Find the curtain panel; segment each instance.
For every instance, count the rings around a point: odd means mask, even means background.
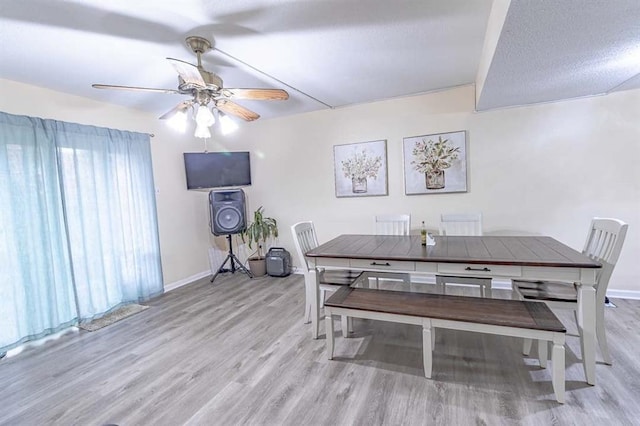
[[[144,301],[163,292],[155,199],[149,135],[50,120],[0,113],[0,264],[0,352],[85,320],[101,316],[123,304]]]

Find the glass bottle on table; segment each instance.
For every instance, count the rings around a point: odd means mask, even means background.
[[[421,245],[426,246],[427,244],[427,232],[426,228],[425,223],[426,222],[422,221],[421,226]]]

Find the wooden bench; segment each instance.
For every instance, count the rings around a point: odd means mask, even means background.
[[[545,369],[547,362],[547,342],[553,342],[551,358],[552,362],[552,383],[556,398],[559,403],[564,403],[565,379],[565,327],[544,303],[444,295],[345,287],[335,292],[325,303],[328,359],[333,359],[334,349],[334,338],[333,315],[344,315],[352,317],[419,325],[423,327],[423,361],[425,376],[430,379],[432,372],[432,353],[435,341],[435,328],[440,328],[469,331],[516,337],[536,339],[540,341],[538,345],[540,364]]]

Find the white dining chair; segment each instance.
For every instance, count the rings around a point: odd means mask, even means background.
[[[442,214],[440,224],[440,235],[453,236],[482,236],[482,217],[481,213],[473,213],[469,214]],[[446,284],[450,283],[472,285],[479,285],[481,297],[492,297],[491,286],[492,288],[492,281],[491,277],[472,277],[464,276],[436,275],[436,285],[444,295],[446,291]]]
[[[411,216],[408,214],[396,214],[392,215],[376,215],[374,218],[376,235],[400,235],[407,236],[410,234],[411,224]],[[394,280],[401,281],[406,284],[411,284],[411,278],[409,273],[400,273],[380,271],[370,271],[368,274],[369,279],[375,279],[375,285],[377,288],[379,279],[388,280]]]
[[[311,268],[305,255],[306,253],[319,245],[314,226],[312,221],[303,221],[292,225],[291,228],[297,259],[304,276],[305,288],[305,303],[304,322],[307,323],[311,322],[311,306],[314,299],[313,295],[316,291],[316,284],[315,280],[310,273]],[[323,306],[327,292],[333,292],[342,287],[352,285],[359,279],[366,279],[364,273],[360,271],[337,269],[324,269],[319,271],[318,276],[318,282],[320,294],[320,306]],[[346,337],[351,328],[346,316],[342,316],[343,335]]]
[[[607,342],[604,315],[606,291],[613,271],[619,257],[629,225],[618,219],[594,217],[591,222],[587,238],[582,253],[602,264],[602,268],[597,271],[595,290],[596,294],[595,320],[596,326],[596,338],[606,364],[611,366],[612,362]],[[512,280],[513,299],[546,303],[550,308],[567,309],[573,310],[576,321],[578,323],[577,315],[578,301],[577,288],[575,284],[564,282]],[[523,353],[528,354],[531,348],[531,340],[526,338],[524,342]],[[546,348],[542,348],[542,354],[546,353]],[[581,339],[582,333],[578,325]],[[582,350],[585,344],[581,344]]]
[[[397,214],[393,215],[378,215],[374,217],[376,235],[403,235],[405,236],[410,234],[411,222],[411,216],[408,214]]]

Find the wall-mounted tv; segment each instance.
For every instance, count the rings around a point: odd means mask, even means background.
[[[250,157],[249,152],[206,152],[204,153],[184,153],[184,157],[187,186],[188,189],[201,189],[251,185]]]

